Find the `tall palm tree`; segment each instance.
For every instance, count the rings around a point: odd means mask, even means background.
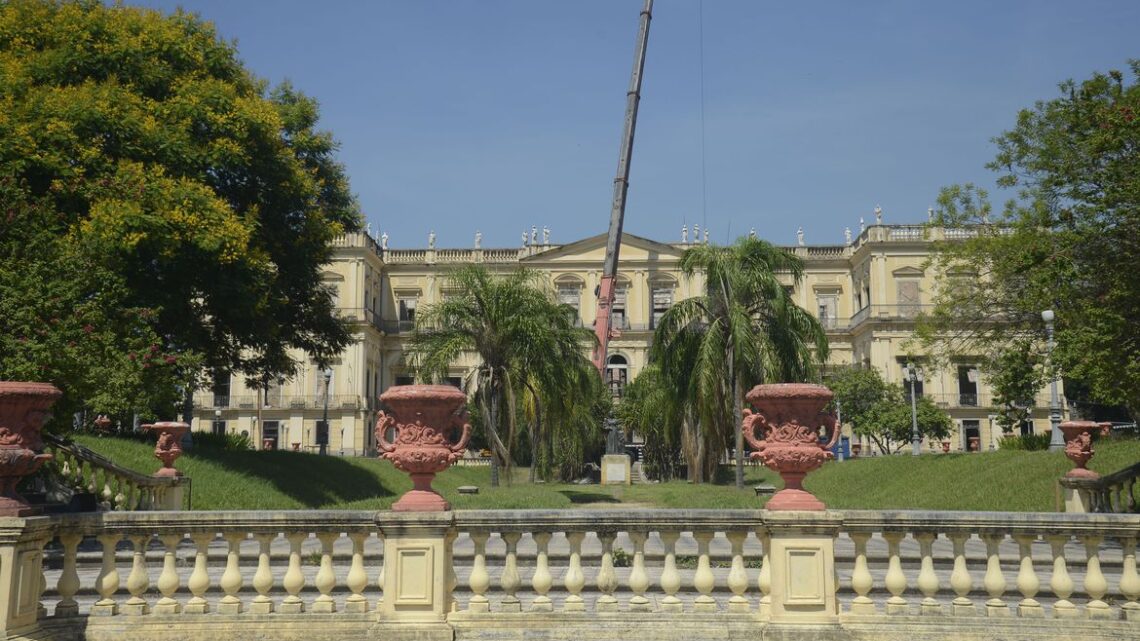
[[[519,394],[545,392],[546,399],[561,393],[569,397],[575,397],[581,371],[593,369],[584,352],[594,335],[587,329],[576,327],[570,308],[555,301],[539,273],[525,270],[514,271],[504,275],[494,275],[480,265],[460,268],[448,276],[454,294],[435,304],[425,307],[418,316],[409,351],[419,378],[430,380],[445,377],[451,366],[465,354],[475,354],[480,362],[467,379],[482,415],[492,453],[492,486],[498,486],[500,465],[509,468],[516,435],[517,403]]]
[[[702,245],[685,250],[679,265],[687,277],[702,276],[705,280],[705,294],[679,301],[664,314],[656,333],[651,356],[660,363],[664,374],[685,391],[702,426],[703,439],[707,446],[698,464],[707,469],[725,445],[730,423],[735,434],[736,487],[743,488],[742,400],[745,388],[761,381],[777,382],[809,380],[826,358],[828,349],[825,332],[817,320],[793,302],[778,277],[784,273],[798,283],[803,273],[803,262],[792,254],[765,241],[743,237],[730,246]]]

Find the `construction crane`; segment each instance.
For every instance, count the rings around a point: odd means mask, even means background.
[[[609,339],[619,334],[612,328],[612,308],[615,297],[615,286],[629,179],[629,169],[632,152],[650,22],[652,17],[653,0],[645,0],[640,16],[639,27],[634,63],[628,91],[623,133],[616,176],[614,180],[612,205],[602,277],[596,292],[598,299],[595,326],[597,345],[593,354],[593,363],[604,379]]]

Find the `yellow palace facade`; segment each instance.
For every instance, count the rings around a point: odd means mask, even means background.
[[[323,275],[343,316],[353,322],[356,340],[326,372],[307,361],[291,380],[274,381],[262,389],[247,388],[240,376],[217,375],[213,388],[196,393],[192,429],[247,434],[255,446],[317,451],[323,417],[328,414],[327,447],[331,454],[362,455],[375,450],[371,426],[379,409],[377,397],[389,386],[410,383],[405,354],[417,310],[448,296],[448,270],[467,264],[482,264],[496,272],[526,267],[545,275],[555,297],[576,308],[583,326],[591,326],[596,313],[595,288],[600,281],[606,239],[603,234],[567,244],[545,244],[533,236],[522,248],[478,248],[434,248],[434,237],[424,249],[386,249],[384,240],[360,232],[337,239],[335,256]],[[907,386],[905,370],[915,318],[929,303],[935,279],[925,265],[933,241],[970,232],[913,225],[871,225],[841,245],[797,245],[786,248],[803,259],[806,273],[800,284],[787,283],[797,304],[817,315],[829,334],[831,366],[858,364],[878,368],[886,380]],[[677,264],[689,242],[664,243],[628,234],[622,240],[614,323],[621,335],[611,342],[606,377],[615,395],[645,367],[656,321],[672,303],[700,293],[703,280],[683,277]],[[1000,436],[991,394],[977,358],[963,358],[940,370],[925,372],[915,391],[930,398],[950,413],[957,431],[950,439],[951,450],[992,449]],[[1036,397],[1031,421],[1021,431],[1048,432],[1048,389]],[[458,383],[475,361],[455,363],[452,381]]]

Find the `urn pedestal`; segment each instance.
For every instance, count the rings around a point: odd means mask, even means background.
[[[50,454],[40,453],[43,448],[41,433],[43,424],[49,416],[49,409],[62,394],[59,389],[49,383],[0,381],[0,516],[28,516],[37,513],[16,490],[17,484],[26,476],[35,472],[46,462],[53,458]]]
[[[742,427],[744,436],[753,451],[750,458],[759,460],[782,477],[786,487],[774,495],[765,506],[770,510],[824,510],[824,504],[801,486],[805,476],[833,457],[831,450],[839,438],[839,427],[834,416],[822,412],[833,396],[830,390],[823,386],[810,384],[771,384],[755,386],[745,397],[755,411],[746,410]],[[820,431],[825,428],[829,430],[826,444],[820,442]],[[756,430],[760,430],[761,438],[756,437]]]
[[[181,472],[173,467],[173,462],[183,454],[181,443],[190,426],[182,422],[156,422],[158,423],[141,425],[144,430],[156,432],[158,436],[154,456],[163,463],[163,467],[156,471],[152,476],[159,477],[176,477],[181,476]]]
[[[376,441],[383,457],[392,462],[394,466],[410,475],[414,488],[402,496],[391,508],[396,511],[443,511],[451,509],[449,503],[430,486],[434,476],[462,457],[470,435],[470,426],[466,421],[463,411],[467,398],[461,390],[448,385],[412,385],[390,387],[379,399],[392,410],[392,415],[380,411],[375,428]],[[396,432],[395,439],[389,441],[385,432],[394,428]],[[458,440],[452,441],[451,435],[454,430],[461,430]]]
[[[1076,466],[1066,474],[1066,478],[1089,479],[1096,479],[1101,476],[1094,471],[1087,469],[1087,463],[1095,453],[1092,446],[1092,432],[1099,431],[1104,435],[1108,434],[1111,427],[1111,423],[1099,423],[1091,421],[1063,421],[1059,426],[1064,436],[1065,444],[1064,453]]]

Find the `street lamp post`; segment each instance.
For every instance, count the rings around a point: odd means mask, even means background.
[[[319,455],[327,455],[328,427],[328,414],[329,392],[332,374],[331,370],[327,369],[322,372],[325,390],[323,410],[322,427],[318,432]]]
[[[1052,354],[1055,346],[1054,335],[1054,313],[1051,309],[1042,311],[1041,318],[1045,322],[1047,337],[1047,358],[1046,365],[1050,372],[1050,421],[1051,427],[1050,450],[1064,450],[1064,439],[1060,429],[1061,415],[1056,375],[1052,370]]]
[[[911,434],[912,450],[912,455],[917,456],[921,454],[921,439],[918,427],[917,418],[916,395],[915,391],[916,383],[920,379],[921,375],[919,371],[915,366],[913,362],[908,362],[906,367],[907,371],[907,376],[910,383],[910,389],[912,416],[912,430]]]

